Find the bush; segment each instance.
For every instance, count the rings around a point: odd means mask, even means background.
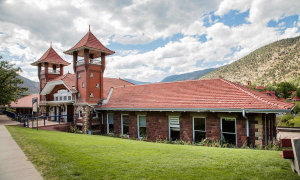
[[[294,127],[300,127],[300,116],[295,116],[294,118],[289,121],[290,125]]]
[[[70,128],[69,132],[72,133],[80,133],[80,130],[75,126],[70,126]]]
[[[296,105],[294,109],[293,110],[295,114],[298,114],[300,111],[300,102],[296,102],[296,104],[294,105]]]
[[[281,117],[281,122],[279,122],[279,125],[282,126],[290,126],[290,120],[294,118],[294,116],[290,113],[287,114]]]

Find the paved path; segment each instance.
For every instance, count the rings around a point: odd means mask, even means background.
[[[23,152],[16,143],[13,139],[10,134],[4,126],[4,125],[8,125],[19,124],[18,122],[12,121],[4,115],[0,115],[0,179],[3,180],[38,180],[43,179],[39,173],[35,168],[33,165],[27,158]]]

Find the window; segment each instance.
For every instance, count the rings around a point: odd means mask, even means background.
[[[223,117],[222,119],[221,117],[221,140],[224,142],[236,145],[236,119],[234,118],[228,118]]]
[[[81,119],[82,117],[82,111],[79,111],[78,114],[78,118]]]
[[[64,96],[64,101],[68,100],[67,99],[67,96]]]
[[[99,88],[99,84],[97,82],[96,87]]]
[[[193,120],[193,138],[194,142],[199,142],[204,139],[206,138],[206,119],[202,117],[194,117]]]
[[[90,73],[90,77],[93,77],[93,73]]]
[[[122,135],[129,135],[129,115],[122,114],[121,117],[121,131]]]
[[[58,97],[54,98],[57,100],[55,101],[58,101]]]
[[[85,86],[84,82],[82,82],[82,88],[86,87]]]
[[[90,95],[90,97],[94,97],[93,94],[93,92],[91,92]]]
[[[62,101],[62,96],[61,97],[60,95],[59,100]]]
[[[146,129],[146,116],[144,115],[138,115],[138,138],[142,138],[147,136]]]
[[[93,112],[92,117],[93,115],[93,119],[99,118],[98,117],[98,113],[97,112]]]
[[[78,73],[77,77],[79,80],[80,76],[80,73]]]
[[[169,116],[169,139],[173,141],[181,139],[180,138],[180,129],[179,116]]]
[[[107,116],[107,133],[114,133],[114,121],[113,114],[112,113],[108,113]]]
[[[68,96],[68,100],[72,100],[72,97],[70,96]]]

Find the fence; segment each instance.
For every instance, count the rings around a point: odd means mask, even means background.
[[[45,128],[46,124],[46,120],[49,118],[56,117],[54,118],[59,120],[58,121],[59,125],[62,121],[63,117],[67,117],[67,118],[71,116],[72,122],[73,120],[73,115],[63,115],[49,116],[42,114],[34,114],[36,115],[29,114],[25,114],[17,115],[16,113],[5,110],[0,109],[0,113],[1,112],[11,118],[18,122],[23,123],[23,126],[29,128],[31,122],[31,128],[35,127],[34,126],[35,123],[38,130],[38,126],[39,120],[43,120],[43,125]]]

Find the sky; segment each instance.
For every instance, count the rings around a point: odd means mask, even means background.
[[[59,55],[68,62],[72,63],[72,56],[62,53],[75,45],[88,31],[90,24],[92,33],[108,48],[116,52],[113,56],[107,56],[105,77],[127,78],[140,81],[157,82],[170,75],[178,74],[226,65],[243,57],[260,47],[275,41],[282,39],[295,37],[300,35],[300,0],[225,0],[221,1],[209,0],[104,0],[24,0],[0,0],[0,56],[23,69],[20,75],[38,82],[37,67],[29,65],[44,54],[50,46],[50,42]],[[65,72],[73,73],[72,65],[65,67]]]

